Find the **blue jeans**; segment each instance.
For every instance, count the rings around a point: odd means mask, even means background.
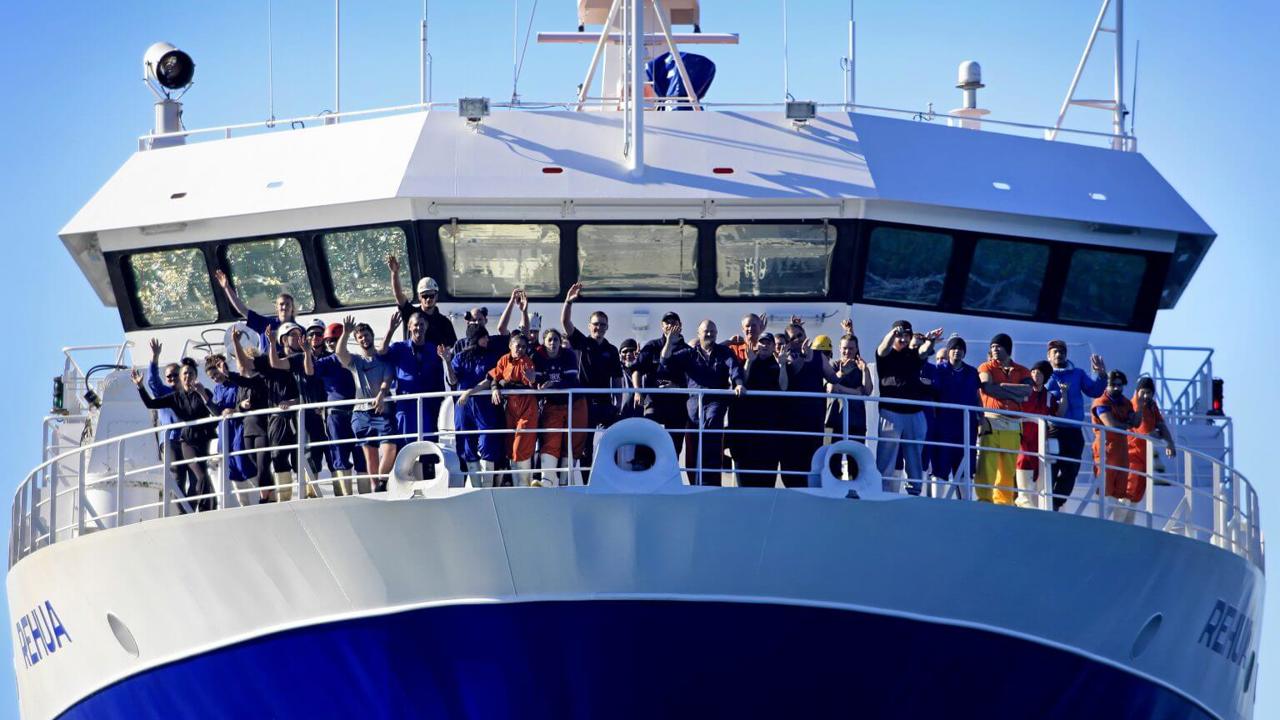
[[[919,495],[922,487],[922,446],[916,442],[906,443],[902,441],[924,441],[927,431],[927,422],[923,412],[899,413],[881,407],[879,415],[879,438],[876,451],[877,468],[883,476],[887,476],[894,468],[900,445],[905,463],[907,477],[916,481],[908,483],[908,494]],[[886,492],[898,492],[897,482],[886,478],[882,483]]]

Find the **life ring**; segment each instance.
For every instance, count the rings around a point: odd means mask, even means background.
[[[635,417],[620,421],[603,432],[594,453],[594,461],[587,493],[615,493],[648,494],[683,486],[678,461],[668,432],[659,424],[646,418]],[[642,470],[624,469],[617,464],[617,450],[628,445],[648,447],[654,454],[654,462],[649,468]]]

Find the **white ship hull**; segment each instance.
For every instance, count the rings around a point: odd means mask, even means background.
[[[151,521],[53,545],[18,562],[7,577],[10,608],[18,622],[14,655],[23,717],[304,717],[360,712],[368,717],[578,717],[892,715],[903,717],[1250,717],[1263,577],[1247,560],[1205,543],[1095,519],[940,500],[881,502],[824,499],[791,490],[690,489],[663,495],[589,494],[580,490],[475,490],[440,499],[326,499]]]

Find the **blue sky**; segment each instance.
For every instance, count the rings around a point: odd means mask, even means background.
[[[118,316],[95,299],[56,237],[57,231],[127,157],[149,125],[152,99],[139,81],[141,52],[153,41],[168,40],[191,52],[197,63],[196,85],[185,100],[189,128],[266,119],[266,1],[0,3],[0,82],[6,102],[0,118],[0,191],[7,257],[0,294],[7,311],[11,351],[0,357],[0,377],[9,378],[6,403],[14,412],[0,441],[0,486],[11,490],[39,460],[39,419],[49,407],[49,379],[61,370],[61,346],[118,341]],[[1153,342],[1216,347],[1215,372],[1226,379],[1228,413],[1235,415],[1238,465],[1260,490],[1266,527],[1280,517],[1280,492],[1270,490],[1264,462],[1272,439],[1267,417],[1280,395],[1269,349],[1277,333],[1274,269],[1280,256],[1270,234],[1280,223],[1280,203],[1274,201],[1280,155],[1268,124],[1280,114],[1280,102],[1266,88],[1280,65],[1280,46],[1273,41],[1280,11],[1264,2],[1203,3],[1186,0],[1145,0],[1127,8],[1130,79],[1134,41],[1142,41],[1136,121],[1141,150],[1220,235],[1177,309],[1159,314]],[[924,0],[859,2],[858,100],[875,106],[956,108],[955,67],[966,58],[981,61],[987,86],[979,97],[998,119],[1052,123],[1099,3],[1095,0],[1046,3],[982,0],[948,4]],[[407,0],[343,3],[342,103],[345,110],[416,102],[419,2]],[[479,94],[505,100],[511,93],[513,4],[508,0],[433,0],[431,22],[436,100]],[[333,107],[332,3],[319,0],[274,1],[275,114],[279,117],[312,114]],[[704,31],[742,33],[742,45],[711,50],[720,70],[710,99],[775,100],[782,98],[781,0],[704,0]],[[840,101],[847,3],[840,0],[791,0],[790,91],[798,98]],[[569,98],[584,74],[590,48],[529,45],[519,93],[529,100]],[[1265,661],[1280,643],[1274,612],[1266,614],[1257,717],[1280,716],[1280,666]],[[574,30],[574,1],[539,2],[533,30]],[[1105,130],[1109,116],[1098,111],[1073,110],[1068,125]],[[11,671],[5,662],[0,687],[0,715],[17,712]],[[1086,95],[1104,96],[1109,68],[1100,64],[1085,76]],[[533,0],[522,0],[521,35]]]

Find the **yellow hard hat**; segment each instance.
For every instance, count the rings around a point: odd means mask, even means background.
[[[814,350],[829,352],[833,351],[832,341],[830,337],[824,334],[819,334],[813,338],[811,346]]]

